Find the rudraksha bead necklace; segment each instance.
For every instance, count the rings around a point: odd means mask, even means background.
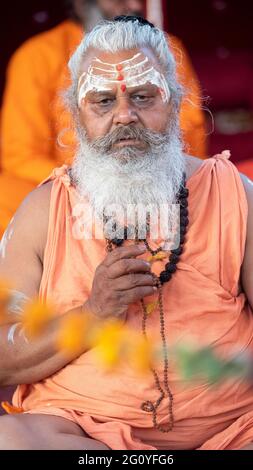
[[[183,181],[177,195],[177,202],[180,206],[180,246],[176,249],[170,250],[169,261],[165,266],[165,269],[157,277],[153,272],[152,274],[155,280],[155,284],[158,289],[158,304],[160,315],[160,330],[162,341],[164,357],[164,390],[162,387],[156,370],[151,366],[150,368],[155,380],[156,387],[161,394],[154,404],[150,399],[142,403],[141,408],[144,412],[152,413],[153,424],[156,429],[163,433],[167,433],[171,431],[174,425],[173,402],[173,396],[168,383],[168,350],[166,338],[165,327],[162,286],[171,279],[177,268],[177,264],[183,251],[183,247],[189,222],[188,215],[188,199],[189,191],[186,187],[186,175],[184,172]],[[165,425],[160,425],[157,421],[157,410],[166,395],[169,399],[169,422]],[[127,237],[127,227],[124,230],[124,239],[116,239],[110,240],[106,238],[107,252],[113,251],[114,247],[118,247],[122,245]],[[143,312],[142,327],[142,332],[146,340],[147,338],[146,326],[148,314],[143,298],[141,302]],[[146,239],[141,239],[135,238],[136,243],[144,242],[148,251],[154,256],[163,251],[162,247],[152,250]]]

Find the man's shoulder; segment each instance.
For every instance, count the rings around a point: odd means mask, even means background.
[[[29,240],[40,258],[43,259],[44,250],[46,243],[48,228],[51,192],[53,181],[49,181],[44,184],[36,188],[28,194],[19,207],[13,219],[12,225],[14,230],[21,234],[27,241]]]
[[[206,161],[202,159],[194,156],[189,155],[185,155],[186,165],[186,176],[188,180],[204,163]]]
[[[37,211],[42,212],[46,209],[47,209],[50,203],[50,198],[53,182],[54,181],[50,180],[37,187],[29,193],[23,201],[20,207],[24,208],[27,211]]]

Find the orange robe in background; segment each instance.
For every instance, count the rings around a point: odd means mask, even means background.
[[[38,413],[60,416],[78,423],[92,438],[102,441],[113,450],[218,449],[239,449],[253,441],[253,401],[252,384],[234,376],[213,387],[205,382],[184,382],[173,362],[169,361],[168,380],[173,396],[175,427],[168,433],[162,433],[153,427],[152,414],[141,410],[141,404],[147,400],[156,401],[160,395],[154,384],[154,378],[151,372],[143,377],[125,363],[118,370],[106,371],[97,363],[96,348],[91,348],[57,373],[38,383],[19,386],[14,396],[13,405],[28,413]],[[186,181],[189,192],[189,223],[184,250],[171,281],[163,286],[163,298],[166,339],[169,347],[189,340],[198,347],[211,345],[219,356],[226,357],[244,352],[253,354],[253,314],[245,295],[239,288],[240,271],[244,256],[246,238],[248,209],[246,196],[238,171],[228,159],[228,151],[202,162],[202,166]],[[68,175],[67,165],[54,170],[49,180],[53,181],[51,195],[49,225],[44,261],[44,267],[39,293],[41,301],[52,301],[58,308],[59,315],[71,309],[81,306],[89,297],[96,268],[106,255],[106,240],[85,240],[81,233],[79,237],[73,237],[77,221],[73,214],[73,207],[81,201]],[[142,335],[142,311],[140,301],[129,306],[126,323],[131,328]],[[158,308],[147,317],[147,335],[149,339],[159,337],[160,323]],[[168,424],[168,397],[164,398],[158,409],[158,424]],[[155,262],[152,268],[157,274],[164,270],[166,260]],[[164,385],[162,361],[156,368],[162,388]],[[153,248],[158,245],[152,241]]]
[[[64,89],[68,80],[67,61],[83,37],[83,31],[81,26],[69,20],[48,31],[30,39],[16,51],[11,60],[7,72],[7,83],[3,99],[1,144],[2,148],[0,182],[0,236],[15,211],[25,195],[49,174],[53,168],[72,160],[75,146],[75,139],[72,133],[63,134],[65,129],[71,128],[71,116],[65,111],[61,100],[58,96],[58,91]],[[206,156],[204,117],[200,107],[200,88],[188,56],[181,42],[176,37],[171,37],[171,46],[177,57],[179,75],[182,81],[190,91],[191,103],[185,100],[181,114],[181,123],[187,146],[192,154],[202,157]],[[62,142],[67,148],[56,144],[58,136]]]

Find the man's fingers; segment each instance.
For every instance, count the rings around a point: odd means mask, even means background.
[[[108,276],[110,279],[114,279],[118,278],[127,274],[144,272],[142,273],[150,272],[151,266],[147,261],[140,259],[131,258],[133,259],[126,259],[126,258],[118,261],[112,264],[108,269]]]
[[[148,286],[142,286],[140,287],[136,287],[127,291],[122,291],[121,298],[121,302],[125,304],[130,304],[135,302],[147,296],[153,295],[157,290],[157,288],[156,287]]]
[[[155,281],[151,274],[129,274],[116,279],[114,282],[114,289],[117,291],[131,290],[132,289],[139,286],[153,286],[155,285]]]
[[[135,257],[140,255],[147,251],[146,246],[144,245],[130,245],[132,246],[118,248],[114,250],[110,253],[108,254],[103,263],[106,267],[109,267],[114,263],[120,260]]]

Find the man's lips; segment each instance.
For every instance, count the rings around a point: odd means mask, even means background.
[[[123,147],[121,146],[134,145],[140,145],[141,143],[141,141],[137,139],[129,139],[125,138],[127,139],[122,139],[115,143],[114,145],[120,146]]]

